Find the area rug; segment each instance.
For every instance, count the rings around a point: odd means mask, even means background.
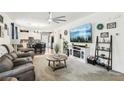
[[[67,68],[64,68],[54,71],[48,66],[48,61],[46,59],[46,55],[36,55],[34,58],[33,63],[35,67],[35,71],[36,81],[123,81],[124,79],[124,74],[112,71],[110,71],[108,72],[107,70],[103,68],[98,66],[94,66],[90,64],[85,63],[78,61],[73,58],[69,57],[67,61]]]

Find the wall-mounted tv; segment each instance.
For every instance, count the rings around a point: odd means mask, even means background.
[[[88,24],[81,25],[77,27],[71,29],[70,32],[70,42],[77,42],[90,43],[92,42],[92,24],[88,23]]]

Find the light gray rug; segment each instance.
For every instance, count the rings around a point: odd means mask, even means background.
[[[53,71],[48,65],[48,61],[46,59],[46,55],[38,55],[34,57],[33,63],[35,67],[36,80],[45,81],[88,81],[86,80],[91,81],[104,81],[102,80],[109,81],[117,81],[124,80],[124,74],[119,73],[111,71],[109,71],[109,72],[101,67],[98,66],[94,66],[86,63],[80,62],[74,59],[70,58],[68,58],[67,63],[67,68],[65,68],[57,70],[54,73]]]

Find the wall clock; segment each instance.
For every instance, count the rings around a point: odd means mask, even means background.
[[[98,24],[97,27],[98,30],[102,30],[104,27],[104,25],[102,24]]]

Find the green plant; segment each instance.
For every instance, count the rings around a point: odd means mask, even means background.
[[[59,50],[60,49],[58,44],[56,44],[54,48],[56,54],[58,54]]]
[[[65,41],[64,39],[63,44],[63,53],[67,53],[68,45],[68,41]]]
[[[64,49],[68,49],[68,41],[64,41],[63,43],[63,47]]]

